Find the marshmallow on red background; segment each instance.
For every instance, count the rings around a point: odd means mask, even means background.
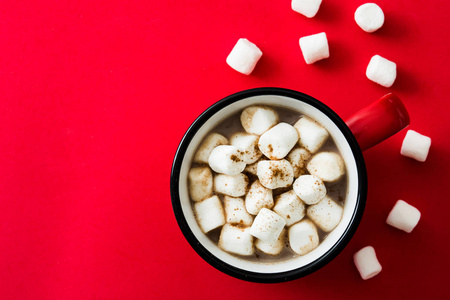
[[[232,68],[237,71],[243,74],[248,75],[252,72],[263,53],[255,44],[244,38],[240,38],[228,56],[226,60],[227,64]]]
[[[371,278],[375,276],[381,272],[382,268],[378,260],[376,255],[375,250],[372,246],[366,246],[354,254],[353,259],[356,266],[362,278],[362,279],[366,280]]]
[[[423,163],[426,159],[431,145],[431,138],[428,137],[417,132],[412,130],[408,130],[401,147],[401,155],[412,158]]]
[[[310,18],[314,17],[317,13],[320,7],[322,0],[292,0],[291,5],[292,10],[293,10],[309,18]]]
[[[408,233],[412,232],[412,231],[416,226],[420,220],[421,214],[418,209],[402,200],[398,200],[390,212],[386,221],[388,224],[396,228],[404,231]]]
[[[365,31],[370,33],[375,31],[382,27],[384,23],[385,17],[383,12],[381,8],[377,4],[373,3],[365,3],[357,8],[355,12],[354,17],[355,21],[361,29]]]
[[[307,64],[312,64],[317,61],[330,57],[328,42],[327,37],[325,31],[320,33],[311,35],[300,38],[299,42],[300,46],[304,59]]]
[[[370,60],[366,70],[366,75],[368,79],[385,87],[391,87],[396,79],[397,73],[397,68],[396,63],[378,55],[374,55]]]

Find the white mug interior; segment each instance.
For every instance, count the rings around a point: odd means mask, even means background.
[[[285,272],[294,270],[305,266],[323,257],[341,238],[345,234],[357,206],[358,196],[358,171],[356,161],[350,146],[344,135],[335,123],[323,112],[311,105],[290,97],[277,95],[260,95],[241,99],[226,106],[217,112],[202,125],[192,138],[186,150],[179,174],[179,195],[182,211],[189,227],[195,237],[207,251],[220,260],[236,268],[247,271],[265,274]],[[338,225],[320,244],[315,250],[303,256],[297,256],[290,259],[278,261],[277,260],[260,262],[229,254],[221,249],[202,232],[195,218],[192,205],[189,196],[187,179],[193,156],[198,146],[208,133],[218,124],[248,106],[257,104],[285,108],[313,118],[325,127],[329,132],[341,154],[345,162],[347,174],[347,192],[342,219]]]

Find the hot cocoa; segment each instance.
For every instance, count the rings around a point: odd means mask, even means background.
[[[345,164],[333,138],[323,126],[309,117],[284,108],[253,105],[226,119],[212,129],[197,149],[188,178],[192,206],[199,225],[206,235],[224,251],[243,258],[261,261],[282,260],[301,255],[305,255],[315,249],[340,222],[347,193],[347,174]],[[205,209],[210,206],[211,212]]]

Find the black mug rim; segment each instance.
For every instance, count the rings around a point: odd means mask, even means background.
[[[251,282],[268,283],[284,282],[300,278],[318,270],[324,266],[337,256],[350,241],[358,227],[364,211],[367,195],[367,174],[363,155],[355,137],[346,124],[333,110],[318,100],[306,94],[285,88],[271,87],[263,87],[244,90],[230,95],[220,100],[209,107],[193,122],[184,135],[179,145],[175,155],[171,171],[170,186],[172,206],[178,224],[184,236],[193,249],[208,263],[224,273],[236,278]],[[197,239],[189,227],[182,210],[179,192],[179,174],[188,145],[197,132],[206,121],[223,108],[238,101],[252,96],[271,95],[289,97],[311,105],[326,115],[339,129],[346,139],[354,156],[357,169],[358,186],[356,206],[348,226],[338,241],[322,256],[309,264],[296,269],[277,273],[260,273],[244,270],[225,263],[208,251]]]

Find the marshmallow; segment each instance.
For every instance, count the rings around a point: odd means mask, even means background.
[[[316,176],[312,175],[303,175],[296,179],[293,185],[293,189],[297,196],[305,203],[309,205],[315,204],[324,198],[327,193],[326,188],[324,184],[321,179]]]
[[[393,84],[397,76],[396,65],[395,63],[382,57],[378,55],[374,55],[371,59],[367,67],[366,71],[366,75],[368,79],[385,87],[391,87]]]
[[[315,225],[311,221],[306,219],[295,224],[289,228],[288,237],[289,235],[289,243],[292,250],[296,253],[300,255],[304,255],[310,252],[316,248],[319,244],[319,239],[318,232]]]
[[[343,212],[343,208],[326,195],[321,201],[316,204],[312,205],[307,208],[307,215],[314,223],[320,227],[323,231],[328,232],[332,231],[339,223],[341,219]]]
[[[245,174],[241,173],[233,176],[227,175],[219,174],[214,177],[214,190],[216,193],[228,195],[234,197],[239,197],[244,196],[247,192],[249,180]]]
[[[306,149],[302,148],[298,148],[294,149],[287,155],[286,160],[290,163],[293,168],[294,172],[294,178],[298,178],[301,175],[305,173],[305,162],[309,159],[311,155]]]
[[[242,153],[237,147],[229,145],[221,145],[216,147],[212,150],[210,155],[208,159],[209,165],[213,171],[224,174],[229,175],[236,175],[240,173],[245,169],[246,163],[242,159]]]
[[[286,187],[290,186],[292,184],[294,177],[293,169],[288,161],[283,159],[284,160],[276,160],[272,161],[268,160],[265,160],[258,162],[257,171],[257,175],[259,180],[264,187],[271,189]]]
[[[371,278],[375,276],[381,272],[382,268],[376,256],[375,249],[371,246],[366,246],[354,254],[353,259],[356,267],[361,275],[362,279],[366,280]]]
[[[398,200],[390,212],[386,221],[389,225],[409,233],[413,230],[420,220],[421,214],[419,210],[402,200]]]
[[[263,160],[261,159],[256,162],[255,163],[246,165],[246,166],[244,170],[244,172],[248,172],[247,173],[252,175],[257,176],[257,166],[260,160],[261,161]]]
[[[197,202],[202,200],[212,195],[213,187],[213,178],[212,173],[209,167],[196,167],[189,170],[188,176],[189,186],[189,191],[190,197],[192,201]]]
[[[292,0],[291,5],[292,10],[293,10],[309,18],[310,18],[314,17],[317,13],[321,4],[322,0]]]
[[[275,200],[275,205],[272,210],[285,219],[286,223],[286,226],[290,226],[295,223],[301,220],[305,215],[306,210],[305,205],[295,193],[293,190],[284,193],[278,196]]]
[[[261,184],[259,180],[257,180],[252,183],[250,188],[245,198],[245,205],[246,209],[249,213],[253,215],[257,215],[262,208],[267,208],[271,209],[273,207],[274,203],[273,199],[272,190],[266,188]]]
[[[266,208],[262,208],[254,220],[253,224],[250,228],[250,234],[255,237],[263,241],[268,242],[272,242],[276,241],[279,237],[287,222],[280,216],[274,212]]]
[[[382,27],[385,18],[382,10],[377,4],[373,3],[367,3],[358,7],[355,12],[354,17],[355,21],[360,28],[366,32],[370,33],[375,31]]]
[[[235,224],[241,226],[250,226],[253,222],[253,216],[249,214],[246,210],[244,200],[241,198],[237,198],[226,196],[224,198],[224,206],[225,212],[226,222],[230,224]]]
[[[284,249],[286,236],[286,231],[284,228],[283,230],[276,241],[265,241],[258,239],[256,239],[255,244],[256,248],[263,252],[264,253],[271,255],[278,255]]]
[[[250,227],[244,227],[236,226],[229,224],[225,224],[222,229],[220,234],[218,246],[227,252],[236,254],[244,256],[248,256],[254,254],[253,237],[250,233]]]
[[[294,127],[297,131],[299,136],[299,143],[302,147],[306,148],[309,152],[314,153],[324,144],[327,139],[329,135],[328,131],[321,125],[310,118],[305,116],[303,116],[295,123]]]
[[[298,134],[296,130],[292,125],[283,122],[278,124],[261,135],[260,139],[258,144],[261,151],[265,156],[271,159],[281,159],[285,157],[291,150],[296,144],[298,140]]]
[[[227,64],[233,69],[243,74],[248,75],[252,72],[263,53],[257,46],[248,40],[244,38],[240,38],[228,56],[226,60]]]
[[[311,175],[315,175],[325,182],[334,182],[340,179],[345,173],[345,165],[340,155],[336,153],[332,152],[320,152],[312,157],[312,158],[307,165],[307,169]]]
[[[300,38],[299,42],[302,53],[306,63],[311,64],[315,62],[329,57],[330,56],[329,52],[329,48],[327,38],[325,32],[320,33]]]
[[[278,123],[278,115],[276,111],[271,108],[263,106],[250,106],[243,110],[240,117],[241,123],[243,127],[246,132],[252,134],[261,135],[276,124]]]
[[[215,195],[211,197],[204,200],[200,202],[196,202],[194,205],[195,212],[197,216],[198,223],[204,233],[206,233],[225,224],[225,220],[224,211],[220,199]]]
[[[208,159],[211,152],[214,148],[220,145],[225,145],[229,143],[227,139],[223,136],[217,133],[211,133],[205,138],[198,148],[195,154],[194,158],[194,162],[199,163],[208,163]]]
[[[428,137],[417,132],[412,130],[408,130],[406,135],[403,141],[400,154],[408,157],[413,158],[418,161],[423,162],[426,160],[431,144],[431,139]]]
[[[259,136],[251,134],[243,133],[236,133],[231,136],[230,141],[231,145],[235,146],[243,153],[242,156],[243,161],[247,164],[251,164],[256,162],[262,155],[261,151],[259,150],[258,145]]]

